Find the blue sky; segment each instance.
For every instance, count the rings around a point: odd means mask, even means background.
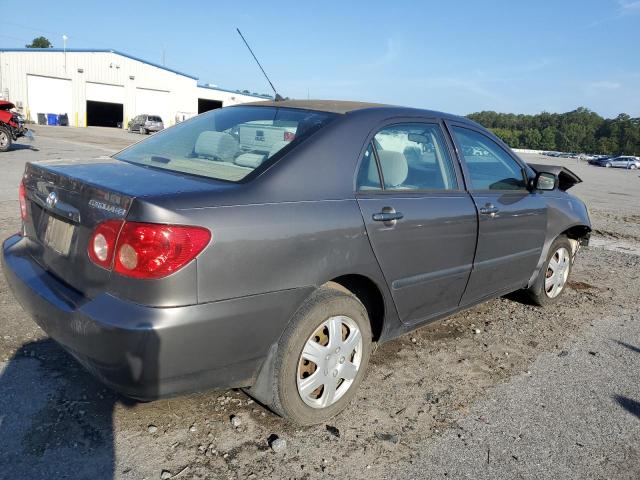
[[[640,117],[640,0],[472,1],[333,1],[311,2],[250,1],[236,2],[193,1],[119,2],[33,1],[17,8],[14,3],[2,0],[0,7],[15,14],[4,16],[0,29],[0,47],[20,47],[41,33],[62,48],[62,34],[69,35],[68,48],[115,48],[154,62],[161,62],[164,49],[166,66],[198,76],[201,83],[212,83],[221,87],[270,93],[268,87],[234,29],[241,28],[281,94],[298,98],[327,98],[365,100],[436,109],[461,114],[484,110],[520,113],[563,112],[583,105],[609,118],[623,112]]]

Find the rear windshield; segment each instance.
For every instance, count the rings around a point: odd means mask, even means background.
[[[160,117],[156,116],[149,116],[148,119],[148,121],[158,122],[162,122],[162,119]]]
[[[240,181],[272,157],[291,148],[335,118],[337,114],[296,109],[273,107],[238,106],[214,110],[198,116],[159,133],[116,154],[115,158],[139,164],[228,181]]]

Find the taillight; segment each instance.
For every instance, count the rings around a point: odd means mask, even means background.
[[[90,259],[98,265],[106,269],[111,269],[118,236],[124,222],[123,220],[108,220],[99,224],[90,237],[88,247],[88,254]]]
[[[28,216],[27,202],[26,195],[26,190],[23,182],[22,180],[19,186],[19,197],[21,220],[26,220]]]
[[[295,133],[286,131],[284,133],[283,139],[285,142],[289,142],[294,140],[295,138]]]
[[[93,262],[110,269],[113,264],[113,270],[121,275],[136,278],[162,278],[180,269],[192,260],[204,249],[211,239],[211,233],[207,229],[199,227],[129,222],[118,221],[122,228],[116,230],[113,244],[100,228],[112,221],[108,221],[99,225],[92,235],[89,247],[89,255]],[[96,254],[105,245],[104,264],[100,263],[100,259]],[[97,238],[102,233],[106,241]]]

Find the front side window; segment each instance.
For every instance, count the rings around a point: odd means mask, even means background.
[[[405,123],[388,126],[381,130],[374,136],[373,143],[365,153],[359,174],[359,185],[368,185],[365,189],[369,189],[379,181],[378,171],[371,161],[373,150],[381,172],[385,190],[452,190],[457,189],[457,183],[453,166],[440,128],[437,124],[417,123]],[[362,184],[360,179],[366,179],[371,184]]]
[[[238,106],[213,110],[165,130],[116,154],[115,158],[133,163],[228,181],[240,181],[279,152],[293,148],[307,137],[333,120],[337,115],[332,113],[277,107]]]
[[[458,143],[469,172],[472,190],[526,190],[526,184],[521,166],[503,149],[496,143],[488,137],[475,131],[461,127],[453,126],[453,133]]]

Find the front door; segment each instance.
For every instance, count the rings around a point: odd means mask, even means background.
[[[471,271],[476,242],[477,220],[475,207],[471,198],[464,190],[460,171],[452,160],[450,145],[445,139],[441,126],[437,123],[412,123],[390,124],[377,132],[364,154],[359,171],[357,185],[357,198],[372,247],[386,279],[402,321],[406,323],[418,323],[457,307]]]
[[[546,234],[547,212],[546,204],[541,194],[527,190],[527,167],[491,138],[480,131],[463,126],[451,125],[451,129],[467,180],[467,185],[478,211],[478,241],[473,270],[461,304],[465,305],[485,298],[524,287],[535,269],[541,254]]]

